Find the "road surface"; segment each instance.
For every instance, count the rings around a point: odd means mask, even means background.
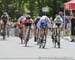
[[[70,42],[64,38],[61,38],[61,48],[53,48],[53,45],[51,41],[51,37],[49,36],[47,37],[47,41],[45,49],[43,49],[39,48],[39,47],[36,43],[36,41],[35,43],[33,37],[29,40],[28,45],[28,47],[24,47],[24,46],[25,45],[20,43],[20,39],[19,38],[14,36],[10,36],[9,38],[6,38],[6,40],[2,40],[2,36],[0,36],[0,60],[74,60],[75,58],[75,43],[74,42]]]

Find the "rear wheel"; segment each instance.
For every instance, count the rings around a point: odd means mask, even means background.
[[[42,43],[42,47],[45,48],[46,43],[44,43],[46,42]]]
[[[46,42],[46,35],[43,36],[42,47],[45,48]]]

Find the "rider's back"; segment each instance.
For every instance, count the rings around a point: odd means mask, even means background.
[[[50,23],[51,23],[49,18],[46,16],[42,16],[38,22],[37,25],[38,29],[39,28],[43,27],[44,24],[46,28],[49,28],[50,27]]]

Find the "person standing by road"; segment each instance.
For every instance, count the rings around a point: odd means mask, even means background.
[[[75,38],[75,13],[74,13],[72,18],[71,21],[71,42],[74,42]]]

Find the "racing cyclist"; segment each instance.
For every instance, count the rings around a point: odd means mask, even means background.
[[[44,32],[46,37],[47,37],[48,32],[48,28],[50,28],[51,23],[50,19],[46,16],[42,16],[39,21],[38,20],[37,26],[39,30],[39,37],[40,35],[39,39],[41,39],[40,36],[41,38],[44,34]],[[41,48],[41,44],[40,47],[38,48]],[[45,29],[46,30],[43,29],[44,27]],[[45,39],[46,42],[46,38]],[[40,41],[39,40],[39,42],[40,42]],[[41,42],[42,42],[42,41],[41,40]]]
[[[26,47],[30,37],[30,32],[32,28],[33,22],[33,20],[32,20],[30,15],[27,15],[26,18],[26,20],[24,20],[24,36],[25,40],[24,44],[25,42],[25,47]]]

